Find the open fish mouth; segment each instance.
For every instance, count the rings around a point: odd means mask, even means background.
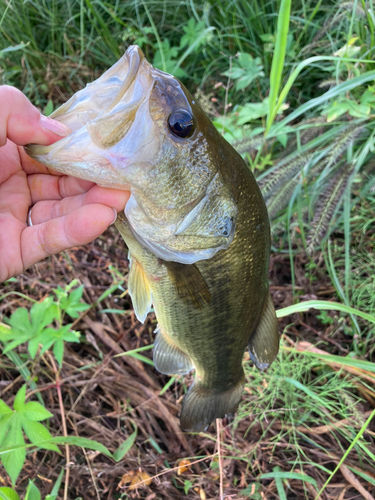
[[[121,179],[120,171],[124,170],[134,156],[134,148],[122,146],[123,155],[110,150],[126,137],[134,124],[138,110],[147,101],[152,88],[151,66],[146,60],[142,51],[136,46],[130,46],[122,58],[99,78],[85,87],[54,112],[51,116],[71,128],[73,133],[50,146],[30,145],[26,146],[26,152],[33,158],[58,172],[92,181],[102,186],[129,190],[129,184]],[[120,155],[121,169],[117,163]],[[129,141],[133,146],[135,141]]]

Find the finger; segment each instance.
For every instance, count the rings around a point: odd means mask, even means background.
[[[0,147],[5,144],[7,138],[18,145],[24,145],[30,143],[35,143],[44,145],[48,145],[69,134],[71,131],[68,127],[50,118],[43,116],[30,102],[22,92],[15,88],[10,86],[0,86],[1,117],[0,128]]]
[[[55,254],[72,247],[89,243],[99,236],[105,229],[114,222],[114,210],[106,206],[97,204],[88,205],[76,210],[68,215],[32,227],[28,227],[22,232],[21,239],[21,249],[24,267],[26,269],[35,263],[50,255]]]
[[[83,194],[90,190],[95,184],[92,182],[68,176],[56,176],[41,174],[28,175],[28,183],[32,199],[32,203],[34,204],[42,200],[58,200],[67,197]]]
[[[96,185],[86,193],[57,200],[38,201],[32,208],[31,217],[33,225],[40,224],[52,219],[62,217],[86,205],[99,203],[106,206],[115,208],[117,212],[123,211],[130,196],[130,192],[102,188]]]

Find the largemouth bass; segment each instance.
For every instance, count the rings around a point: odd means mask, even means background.
[[[177,79],[152,67],[137,46],[131,46],[119,61],[98,79],[76,94],[50,116],[72,128],[72,134],[48,147],[35,145],[27,146],[27,151],[34,159],[59,172],[95,182],[101,186],[130,190],[131,196],[124,212],[117,217],[116,226],[124,239],[129,251],[130,267],[128,288],[138,320],[144,321],[153,303],[158,323],[153,355],[155,366],[161,373],[183,375],[195,369],[195,380],[184,399],[181,412],[181,425],[184,430],[203,430],[216,418],[221,418],[237,409],[244,388],[243,353],[248,346],[252,361],[261,370],[267,368],[277,355],[279,343],[277,320],[270,296],[267,276],[270,247],[270,230],[266,208],[256,181],[241,157],[224,139],[186,89]]]

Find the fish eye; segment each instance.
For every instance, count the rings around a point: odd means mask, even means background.
[[[193,134],[195,126],[193,116],[186,110],[181,109],[173,112],[168,119],[169,127],[172,133],[176,136],[181,138],[185,138],[189,137]]]

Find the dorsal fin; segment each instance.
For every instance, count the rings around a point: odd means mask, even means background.
[[[190,265],[173,262],[163,261],[167,268],[169,277],[175,286],[178,296],[186,302],[192,302],[196,308],[202,308],[209,304],[211,299],[211,295],[207,286],[199,270],[195,264]]]

